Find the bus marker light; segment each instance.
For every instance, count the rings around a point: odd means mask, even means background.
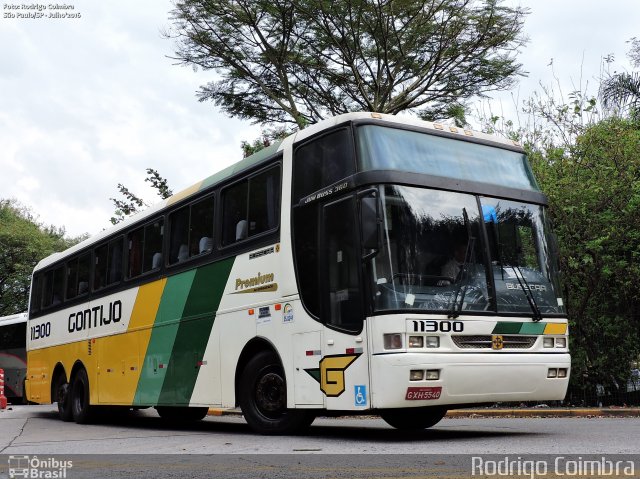
[[[249,315],[254,315],[255,313],[254,309],[249,309],[248,312]]]
[[[410,381],[422,381],[424,378],[424,371],[422,370],[411,370],[410,373]]]
[[[428,380],[438,380],[439,378],[439,370],[427,370],[426,372],[425,379]]]
[[[379,113],[373,112],[372,114],[371,112],[371,117],[375,119],[382,119],[382,115]]]
[[[558,369],[554,368],[550,368],[548,371],[548,373],[547,377],[550,378],[556,378],[558,375]]]
[[[347,348],[345,351],[345,353],[349,355],[356,354],[362,354],[363,352],[363,348]]]
[[[321,351],[319,350],[310,350],[306,351],[306,356],[311,356],[320,355],[321,353]]]
[[[281,304],[275,304],[274,309],[277,311],[281,310],[282,306]]]

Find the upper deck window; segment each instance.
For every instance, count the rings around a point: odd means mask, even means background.
[[[353,157],[354,150],[350,128],[342,128],[307,143],[296,150],[294,164],[294,179],[293,183],[294,193],[294,204],[303,197],[319,190],[353,174],[355,170],[355,163]]]
[[[500,148],[418,132],[372,125],[358,127],[359,170],[397,170],[474,181],[527,190],[540,191],[524,154]]]

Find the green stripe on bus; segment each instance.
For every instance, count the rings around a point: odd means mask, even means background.
[[[162,296],[145,356],[134,400],[134,405],[156,405],[161,392],[163,384],[167,375],[172,351],[183,313],[191,288],[197,270],[192,270],[168,278]]]
[[[520,330],[520,334],[524,334],[539,335],[543,334],[546,326],[546,323],[539,322],[535,323],[523,323]]]
[[[514,322],[498,322],[494,328],[492,334],[519,334],[521,327],[524,323]]]
[[[183,311],[183,317],[176,335],[168,371],[158,400],[159,404],[173,404],[188,405],[190,401],[200,368],[197,363],[202,360],[211,334],[216,312],[218,308],[234,262],[234,257],[202,267],[198,269],[192,284],[190,292]]]

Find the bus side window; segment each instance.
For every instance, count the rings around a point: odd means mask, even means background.
[[[223,191],[222,195],[223,213],[222,236],[222,244],[225,246],[260,234],[276,228],[279,224],[280,204],[280,167],[274,167],[233,185]]]
[[[143,255],[144,259],[143,264],[143,272],[147,272],[161,267],[162,265],[163,234],[164,230],[163,225],[163,219],[158,220],[145,226],[144,242]]]
[[[109,243],[108,257],[107,284],[110,285],[122,281],[123,242],[123,238],[119,237]]]
[[[294,164],[294,191],[293,206],[303,197],[319,190],[355,173],[355,161],[352,137],[350,128],[344,128],[328,134],[310,142],[297,149]]]
[[[144,228],[140,228],[128,234],[128,268],[127,277],[132,278],[138,276],[142,273],[142,255],[144,236]]]
[[[190,225],[189,236],[189,244],[190,256],[195,256],[211,252],[213,247],[213,231],[214,209],[214,197],[210,197],[195,203],[191,207]]]
[[[96,291],[106,286],[107,263],[108,253],[108,245],[106,244],[95,249],[94,279],[93,282],[93,290]]]
[[[35,313],[39,311],[42,300],[42,292],[43,274],[38,274],[34,275],[32,288],[31,293],[31,306],[30,308],[32,313]]]

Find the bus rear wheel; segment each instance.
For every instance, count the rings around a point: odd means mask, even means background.
[[[427,408],[418,408],[396,409],[386,410],[380,412],[382,419],[394,428],[405,431],[419,431],[434,426],[445,416],[447,409],[440,407],[429,407]]]
[[[156,411],[161,418],[172,421],[183,421],[192,422],[201,420],[208,415],[208,407],[183,407],[161,406],[156,406]]]
[[[77,371],[74,378],[71,389],[71,408],[74,421],[79,424],[85,424],[91,421],[93,415],[93,411],[90,402],[89,383],[87,374],[85,370],[82,368]]]
[[[252,429],[262,434],[274,435],[279,434],[290,434],[303,431],[312,423],[315,417],[312,411],[287,409],[286,384],[284,372],[277,355],[269,351],[263,351],[252,358],[245,367],[241,375],[240,396],[239,402],[245,419]]]
[[[54,399],[57,403],[58,415],[62,421],[69,422],[73,419],[69,390],[70,388],[63,373],[58,376],[54,390]]]

